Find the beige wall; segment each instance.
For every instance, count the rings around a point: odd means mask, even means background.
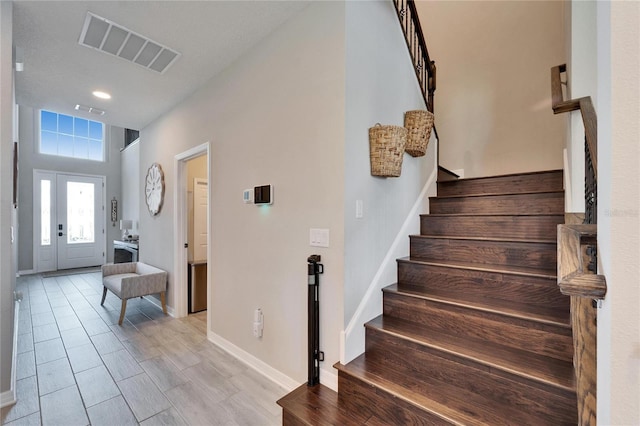
[[[322,367],[332,373],[332,364],[339,359],[339,336],[343,320],[343,287],[344,107],[344,3],[319,2],[312,4],[265,39],[195,94],[141,131],[141,180],[151,162],[160,162],[165,172],[166,191],[164,207],[157,217],[141,214],[140,250],[142,260],[170,271],[169,304],[173,304],[173,256],[176,243],[173,236],[174,156],[209,140],[212,146],[209,160],[211,195],[211,291],[209,305],[212,332],[299,383],[306,381],[306,337],[307,257],[313,253],[321,254],[326,269],[321,281],[321,346],[327,357]],[[242,190],[264,184],[274,185],[274,205],[259,207],[242,203]],[[330,228],[330,248],[315,248],[309,246],[309,228]],[[264,336],[259,340],[252,336],[253,311],[259,307],[264,312]]]
[[[14,326],[14,301],[13,292],[15,288],[14,249],[11,239],[12,228],[15,219],[12,198],[14,123],[14,97],[12,51],[12,2],[1,1],[0,6],[0,89],[2,93],[0,97],[0,302],[1,306],[0,313],[0,397],[2,402],[13,399],[11,378]]]
[[[436,123],[441,143],[440,164],[450,169],[464,169],[465,177],[469,177],[562,168],[562,150],[564,146],[566,116],[552,115],[550,99],[550,67],[564,63],[563,2],[527,1],[417,1],[417,7],[430,54],[437,66],[437,88],[435,96]]]
[[[133,220],[133,229],[129,230],[130,235],[139,234],[140,199],[144,197],[144,188],[139,178],[140,172],[140,143],[139,140],[125,147],[120,153],[121,165],[121,204],[119,207],[119,219]]]
[[[397,281],[397,268],[395,259],[409,255],[408,233],[419,233],[419,214],[426,210],[410,213],[428,179],[435,170],[435,137],[431,142],[426,156],[416,158],[404,154],[401,177],[395,178],[383,178],[371,176],[369,150],[368,129],[377,123],[403,125],[404,111],[426,108],[392,2],[370,1],[365,2],[351,1],[346,3],[346,71],[345,193],[344,213],[345,235],[344,323],[345,327],[343,363],[349,361],[364,352],[364,323],[382,313],[382,288]],[[363,218],[355,218],[356,199],[363,202]],[[402,243],[395,245],[396,238]],[[411,225],[405,225],[408,218]]]
[[[638,279],[640,268],[640,138],[640,2],[598,2],[598,106],[598,245],[599,273],[606,275],[608,291],[598,318],[598,425],[639,425],[640,421],[640,289]]]

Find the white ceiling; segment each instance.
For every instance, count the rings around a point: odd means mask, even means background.
[[[108,124],[135,129],[141,129],[195,91],[212,77],[221,71],[282,23],[305,7],[309,3],[296,1],[43,1],[14,1],[14,45],[22,49],[24,54],[24,71],[16,73],[16,101],[22,105],[97,119]],[[78,42],[86,15],[89,11],[178,51],[182,56],[162,74],[155,72],[113,56],[82,46]],[[106,114],[101,117],[74,111],[76,103],[105,110]],[[101,100],[92,96],[92,91],[99,89],[111,93],[112,100]]]

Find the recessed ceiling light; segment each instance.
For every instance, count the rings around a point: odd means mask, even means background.
[[[94,96],[99,98],[102,99],[111,99],[111,95],[108,93],[101,91],[94,91],[92,92]]]

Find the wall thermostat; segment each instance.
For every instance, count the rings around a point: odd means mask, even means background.
[[[251,189],[245,189],[243,192],[243,202],[248,204],[253,203],[253,192],[255,192]]]
[[[273,185],[264,185],[262,186],[258,186],[254,187],[254,203],[257,205],[273,204]]]

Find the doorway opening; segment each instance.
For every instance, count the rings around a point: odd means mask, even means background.
[[[176,181],[175,186],[175,214],[174,224],[176,237],[175,244],[175,268],[176,274],[174,291],[175,311],[177,317],[183,317],[191,314],[206,321],[205,331],[209,329],[210,313],[208,309],[211,292],[211,273],[210,222],[211,181],[210,176],[210,143],[208,142],[175,156]]]
[[[38,272],[44,272],[98,266],[105,263],[106,255],[105,221],[104,176],[77,175],[52,171],[34,170],[34,180],[33,201],[34,209],[33,228],[34,232],[33,241],[34,269]]]

